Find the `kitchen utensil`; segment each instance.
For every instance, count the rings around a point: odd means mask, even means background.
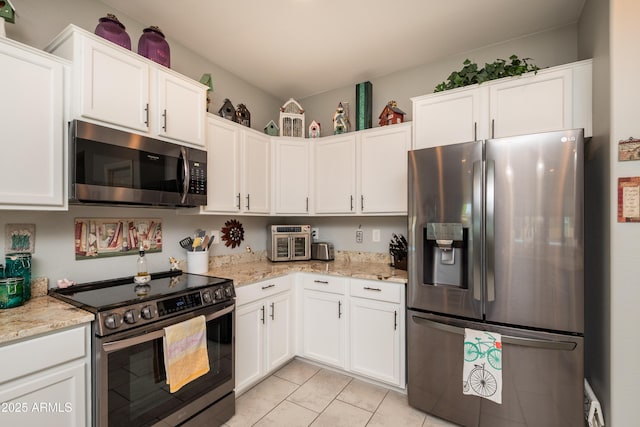
[[[199,248],[200,251],[206,250],[207,247],[208,249],[210,238],[208,235],[205,235],[204,239],[203,239],[201,244]]]
[[[215,237],[216,236],[212,235],[209,240],[209,241],[207,245],[207,250],[208,252],[210,248],[215,238]]]
[[[192,237],[188,236],[189,237],[184,238],[179,242],[181,247],[185,249],[190,250],[192,249],[193,240]]]

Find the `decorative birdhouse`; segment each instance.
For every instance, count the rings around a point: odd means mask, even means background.
[[[224,118],[235,122],[236,120],[236,112],[234,107],[230,100],[226,97],[222,106],[219,110],[218,113],[219,116]]]
[[[287,136],[304,138],[305,122],[304,110],[299,103],[292,98],[291,98],[280,108],[280,136]]]
[[[209,109],[209,104],[211,100],[211,94],[213,91],[213,86],[211,74],[207,73],[203,74],[199,81],[200,81],[200,83],[205,85],[208,87],[206,97],[206,110],[208,113]]]
[[[348,103],[340,102],[337,107],[333,117],[334,134],[341,134],[349,132],[350,123],[349,120],[349,114]]]
[[[0,18],[3,18],[7,22],[11,23],[15,23],[15,9],[12,4],[10,0],[0,0]]]
[[[269,120],[271,121],[264,127],[264,133],[271,136],[278,136],[279,134],[279,129],[275,122],[273,120]]]
[[[382,126],[402,123],[404,119],[405,112],[398,108],[396,101],[391,100],[385,107],[379,117],[379,125]]]
[[[320,136],[320,124],[313,120],[310,125],[309,128],[308,137],[311,138],[319,138]]]
[[[250,117],[251,115],[249,111],[243,103],[239,104],[236,110],[236,121],[242,125],[247,126],[245,127],[250,127]]]

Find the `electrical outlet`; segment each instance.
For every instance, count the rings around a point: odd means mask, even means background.
[[[319,236],[319,228],[312,228],[311,231],[312,240],[317,241],[318,241],[320,237]]]
[[[211,244],[219,244],[220,242],[220,231],[218,230],[212,230],[211,232],[211,236],[209,236],[213,239],[213,243]]]
[[[375,242],[380,242],[380,230],[378,229],[373,229],[372,232],[372,241]]]
[[[359,229],[357,230],[356,231],[356,242],[359,243],[363,243],[363,230]]]

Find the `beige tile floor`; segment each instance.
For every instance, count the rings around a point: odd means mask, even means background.
[[[224,425],[228,427],[244,426],[270,426],[285,427],[308,426],[354,427],[363,426],[378,427],[382,426],[451,427],[456,425],[431,416],[408,406],[406,395],[346,375],[322,368],[298,359],[295,359],[236,399],[236,415]]]

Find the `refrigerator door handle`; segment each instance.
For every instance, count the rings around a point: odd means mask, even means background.
[[[481,289],[482,283],[482,269],[481,265],[482,261],[482,175],[482,161],[478,160],[473,163],[473,185],[472,224],[473,257],[472,266],[473,294],[473,300],[482,301]]]
[[[566,351],[571,351],[575,349],[577,345],[575,342],[567,341],[554,341],[531,338],[509,336],[507,335],[502,335],[502,343],[507,344],[544,349]],[[464,336],[464,326],[456,326],[427,319],[414,315],[411,318],[416,322],[445,332],[452,333]]]
[[[486,165],[486,213],[485,222],[486,244],[486,280],[487,302],[495,301],[495,214],[495,161],[491,160],[487,160]]]

